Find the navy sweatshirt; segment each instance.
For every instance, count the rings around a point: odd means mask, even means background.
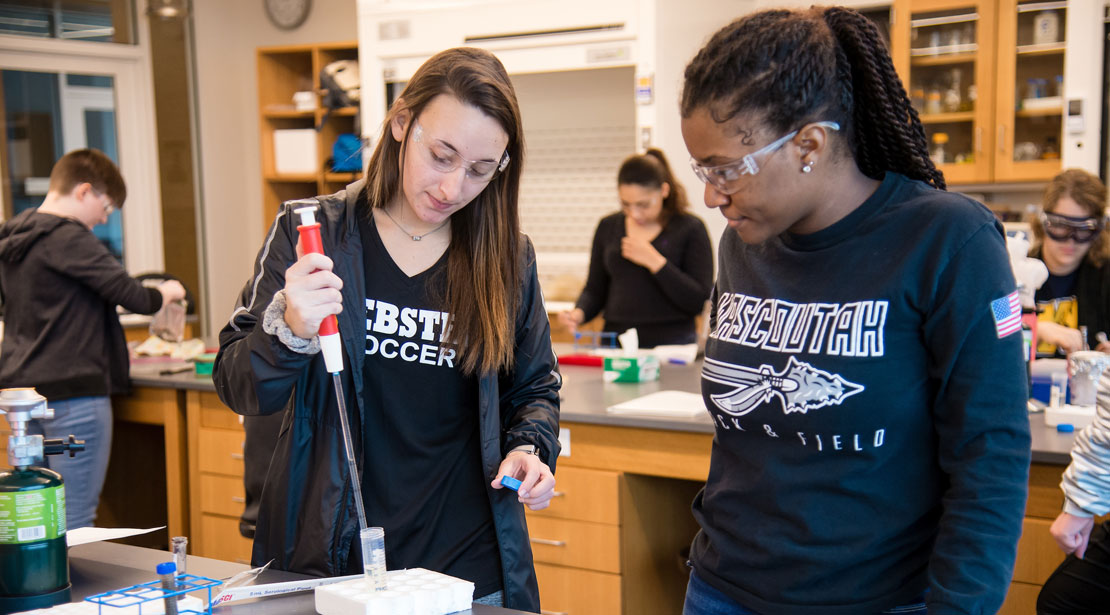
[[[825,615],[873,613],[912,602],[928,587],[929,613],[996,613],[1009,586],[1026,498],[1030,443],[1020,332],[1009,332],[1004,308],[1015,289],[1001,227],[985,206],[889,172],[875,193],[856,210],[827,229],[805,236],[786,234],[758,245],[746,245],[730,230],[722,238],[703,378],[703,396],[716,425],[708,483],[694,502],[693,511],[702,528],[693,543],[691,559],[700,578],[762,615]]]

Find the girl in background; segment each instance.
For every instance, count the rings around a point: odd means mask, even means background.
[[[1110,342],[1106,341],[1106,334],[1110,333],[1110,267],[1105,266],[1110,254],[1110,232],[1105,225],[1107,190],[1099,178],[1081,169],[1068,169],[1057,175],[1046,188],[1041,211],[1030,220],[1034,240],[1029,255],[1043,260],[1051,275],[1034,295],[1040,312],[1037,326],[1038,352],[1040,356],[1064,356],[1068,353],[1084,349],[1084,345],[1105,352],[1110,350]],[[1086,327],[1088,339],[1083,339],[1079,327]]]
[[[636,328],[640,346],[648,348],[665,344],[686,344],[696,342],[696,318],[703,310],[712,285],[712,253],[707,231],[701,219],[687,212],[688,205],[684,189],[675,180],[663,152],[651,148],[646,154],[630,156],[621,164],[617,179],[621,210],[602,219],[595,232],[587,281],[574,309],[560,313],[560,321],[573,333],[579,325],[603,313],[605,320],[603,330],[619,334],[630,328]]]

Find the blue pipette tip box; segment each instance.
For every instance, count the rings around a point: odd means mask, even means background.
[[[513,478],[509,476],[503,476],[500,482],[502,485],[514,491],[518,490],[522,483],[520,480]]]
[[[1074,431],[1074,425],[1069,423],[1061,423],[1056,426],[1057,431],[1063,433],[1068,433]]]

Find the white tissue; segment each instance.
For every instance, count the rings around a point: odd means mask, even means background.
[[[637,330],[634,328],[630,328],[617,337],[623,352],[623,356],[637,356],[639,351],[638,334]]]

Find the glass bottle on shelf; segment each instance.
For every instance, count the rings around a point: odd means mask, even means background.
[[[939,89],[934,87],[927,92],[924,112],[927,114],[937,114],[942,112],[942,95]]]
[[[968,85],[966,94],[961,105],[961,111],[975,111],[975,104],[977,100],[977,86],[973,83]]]
[[[943,164],[946,160],[945,147],[949,139],[947,133],[942,132],[938,132],[933,134],[932,138],[933,146],[930,151],[930,157],[935,165]]]
[[[920,86],[914,86],[910,92],[910,99],[912,107],[920,113],[924,111],[925,105],[925,89]]]
[[[1056,160],[1060,158],[1057,136],[1051,135],[1046,138],[1044,147],[1041,153],[1041,158],[1044,160]]]
[[[942,104],[943,111],[948,112],[955,112],[960,110],[962,102],[960,91],[961,71],[958,69],[952,69],[948,87],[944,93]]]

